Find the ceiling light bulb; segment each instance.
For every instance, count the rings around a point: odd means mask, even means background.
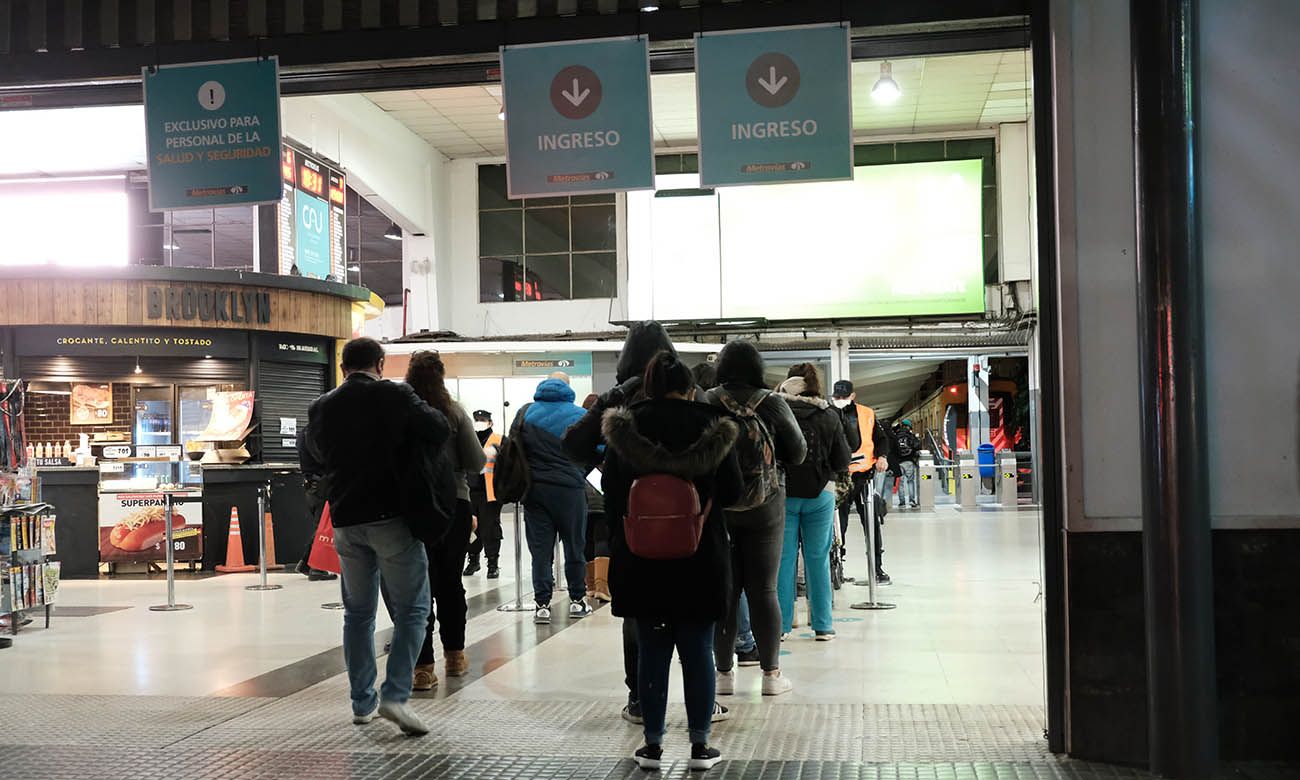
[[[138,359],[134,370],[134,374],[139,374],[143,373],[140,365]]]
[[[644,0],[640,8],[641,12],[646,13],[652,13],[659,10],[659,4],[652,2],[644,2]]]
[[[503,122],[506,118],[506,114],[503,106],[498,113],[497,118]]]
[[[393,222],[385,232],[384,237],[388,239],[400,241],[403,237],[401,229]]]
[[[901,88],[892,76],[892,67],[889,61],[881,62],[880,75],[871,91],[872,99],[879,103],[888,104],[897,101],[902,94]]]

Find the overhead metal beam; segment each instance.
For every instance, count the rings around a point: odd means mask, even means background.
[[[281,93],[286,96],[424,89],[499,83],[500,76],[499,62],[494,51],[491,55],[481,55],[459,61],[430,62],[427,58],[406,65],[394,61],[332,67],[285,67],[282,61]],[[915,57],[968,52],[1025,49],[1028,44],[1027,20],[1011,19],[969,30],[930,30],[858,35],[852,41],[852,57],[856,60]],[[16,86],[0,84],[0,109],[16,110],[101,105],[133,105],[142,101],[138,74],[96,82],[57,83]],[[652,73],[694,72],[694,52],[689,43],[679,47],[654,49],[651,54]]]
[[[654,42],[690,40],[697,32],[844,21],[856,28],[879,28],[883,33],[867,44],[871,57],[896,57],[935,51],[958,51],[1009,46],[1007,28],[1023,27],[1031,0],[915,0],[909,3],[880,3],[863,0],[788,0],[784,2],[740,1],[699,8],[664,8],[656,13],[595,13],[573,16],[535,16],[504,21],[465,19],[466,4],[461,4],[458,24],[406,27],[397,16],[392,26],[373,26],[327,7],[320,17],[321,32],[302,31],[307,22],[317,25],[317,14],[305,18],[301,3],[284,5],[248,0],[236,16],[226,4],[215,4],[209,14],[173,14],[175,2],[102,3],[101,13],[67,21],[86,31],[86,40],[103,43],[80,51],[69,47],[50,50],[47,20],[0,12],[0,32],[7,33],[8,55],[0,60],[0,86],[32,88],[42,85],[137,77],[143,67],[159,64],[277,55],[286,70],[297,68],[330,71],[365,63],[492,55],[503,45],[645,34]],[[23,8],[25,4],[2,2],[0,9]],[[342,22],[342,28],[329,30],[326,22]],[[913,41],[925,41],[924,48],[912,49]],[[54,37],[63,47],[63,29]]]

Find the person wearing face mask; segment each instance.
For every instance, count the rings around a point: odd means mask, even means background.
[[[473,427],[486,456],[486,463],[481,473],[472,476],[470,480],[470,499],[477,522],[477,532],[467,551],[467,564],[463,574],[468,577],[480,571],[480,556],[485,555],[487,562],[487,579],[496,579],[500,577],[499,557],[503,535],[501,524],[501,504],[496,497],[493,482],[493,475],[496,457],[504,443],[504,437],[493,429],[493,419],[490,411],[478,410],[473,413]]]
[[[850,509],[856,505],[865,533],[868,514],[866,507],[867,482],[872,479],[877,495],[882,494],[888,468],[888,458],[891,450],[888,432],[878,420],[872,408],[858,402],[854,386],[849,380],[838,380],[833,387],[833,404],[840,409],[843,419],[843,426],[850,448],[854,450],[849,467],[853,488],[838,510],[842,538],[846,538]],[[880,584],[889,584],[892,580],[883,570],[883,538],[881,534],[884,508],[883,501],[875,503],[876,550],[875,555],[876,581]]]

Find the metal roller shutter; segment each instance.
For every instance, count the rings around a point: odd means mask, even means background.
[[[189,385],[216,384],[242,384],[248,381],[248,362],[240,359],[191,359],[156,357],[142,357],[138,361],[142,374],[134,374],[137,359],[126,357],[35,357],[24,356],[19,359],[19,373],[24,379],[59,382],[91,381],[96,382],[181,384]]]
[[[308,406],[326,390],[326,366],[300,363],[262,362],[259,366],[256,394],[256,415],[261,424],[258,430],[261,438],[262,462],[298,463],[298,459],[292,436],[281,436],[280,418],[295,418],[299,428],[306,426]]]

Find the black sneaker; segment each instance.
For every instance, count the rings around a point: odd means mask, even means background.
[[[705,771],[710,769],[717,765],[721,759],[720,751],[705,744],[693,744],[689,764],[689,769],[695,771]]]
[[[888,585],[892,584],[892,578],[886,573],[882,571],[878,571],[876,579],[876,583],[880,585]]]
[[[621,717],[628,722],[640,725],[644,723],[641,706],[638,701],[630,699],[621,712]]]
[[[471,576],[477,573],[481,568],[479,560],[474,557],[467,558],[467,564],[463,572],[463,576]]]
[[[662,760],[662,747],[658,745],[646,745],[635,751],[634,755],[634,759],[640,768],[647,771],[656,771],[660,769]]]
[[[752,667],[760,664],[760,658],[757,648],[747,651],[739,651],[736,653],[737,659],[737,665],[741,667]]]
[[[714,723],[722,722],[730,719],[731,715],[729,708],[715,700],[715,704],[711,718],[711,722]]]
[[[498,563],[490,559],[487,566],[486,578],[490,580],[497,579],[500,577],[500,571]]]
[[[337,579],[337,575],[321,570],[311,569],[307,575],[309,580],[313,582],[320,581],[331,581]]]

